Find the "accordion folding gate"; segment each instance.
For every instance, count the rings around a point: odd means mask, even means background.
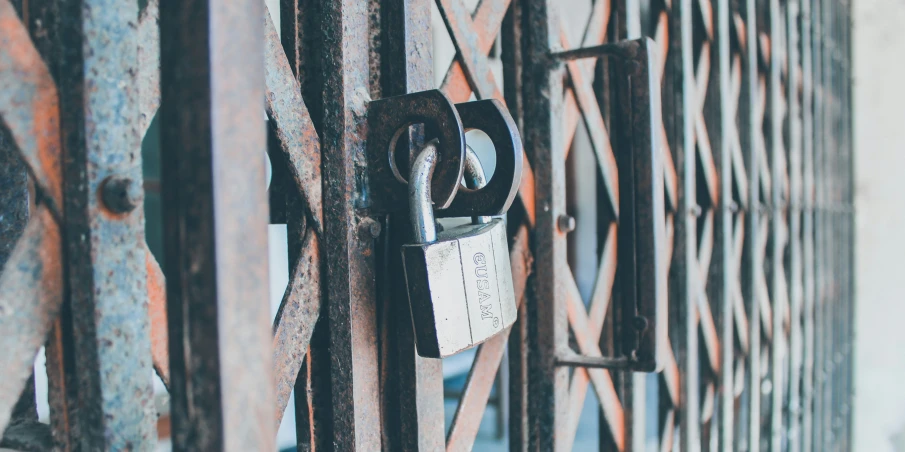
[[[491,402],[504,412],[503,433],[510,450],[572,450],[587,397],[598,401],[597,443],[601,450],[770,450],[809,451],[852,450],[853,227],[850,0],[281,0],[278,13],[259,0],[71,0],[0,0],[0,349],[0,446],[24,450],[152,450],[166,429],[176,450],[274,450],[276,430],[287,407],[295,412],[298,450],[468,450],[474,448],[482,418]],[[447,426],[441,361],[417,356],[399,261],[400,217],[373,210],[367,178],[367,108],[369,100],[439,88],[453,103],[495,98],[508,108],[526,145],[522,182],[506,221],[519,319],[511,329],[480,346]],[[626,311],[619,246],[624,217],[618,181],[632,173],[623,163],[629,139],[621,62],[611,59],[562,57],[569,51],[649,37],[662,114],[647,137],[657,146],[657,187],[663,186],[658,275],[637,275],[636,286],[663,279],[667,298],[668,340],[658,345],[659,373],[647,374],[619,368]],[[289,282],[274,323],[270,324],[267,223],[288,225]],[[162,194],[165,274],[145,242],[144,192],[153,188]],[[154,187],[143,181],[141,143],[154,117],[159,124],[161,181]],[[50,424],[37,421],[34,359],[45,348]],[[155,370],[169,390],[169,425],[158,421],[150,376]],[[451,42],[455,58],[433,61],[434,40]],[[274,168],[269,190],[263,177],[265,149]]]

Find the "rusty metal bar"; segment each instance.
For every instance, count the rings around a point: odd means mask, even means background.
[[[66,381],[74,382],[74,360],[71,353],[64,358],[61,341],[64,331],[71,331],[70,311],[69,304],[62,300],[62,293],[58,293],[55,301],[56,307],[49,312],[45,322],[52,322],[51,334],[48,339],[46,329],[38,329],[35,339],[47,341],[45,350],[48,381],[48,400],[50,407],[50,421],[53,434],[53,446],[61,450],[70,450],[74,426],[69,424],[68,415],[69,406],[75,399],[75,390],[67,391]],[[41,56],[50,72],[45,77],[56,75],[60,62],[58,57],[60,49],[58,45],[55,6],[50,2],[30,2],[21,5],[24,24],[28,30],[35,48]],[[52,148],[60,152],[58,100],[54,85],[54,92],[49,97],[55,105],[45,105],[40,109],[50,113],[47,129],[42,132],[53,137]],[[61,182],[62,175],[57,172],[52,179],[52,184],[58,186]],[[35,215],[41,215],[41,205],[36,203]],[[37,192],[41,182],[39,177],[34,179]],[[57,198],[53,205],[62,206],[62,198]],[[62,279],[59,279],[57,290],[62,291]],[[62,319],[58,318],[54,321],[53,313],[60,313]],[[38,80],[44,78],[32,73],[31,78]],[[19,141],[20,151],[28,149]],[[47,231],[58,235],[60,231]],[[46,84],[45,89],[50,88],[52,84]],[[61,273],[54,277],[61,278]],[[58,306],[63,303],[62,309]]]
[[[385,221],[387,247],[383,249],[383,271],[378,272],[378,287],[387,287],[380,291],[381,328],[381,340],[386,342],[381,363],[383,383],[382,392],[384,406],[385,448],[392,450],[441,450],[445,448],[442,362],[436,359],[422,358],[416,351],[406,285],[399,247],[411,238],[410,223],[407,212],[388,216]],[[386,97],[433,89],[431,0],[393,0],[379,2],[382,39],[380,43],[380,77],[379,96]],[[401,143],[408,148],[408,162],[413,161],[424,142],[424,128],[417,126],[409,129]]]
[[[377,222],[367,214],[368,197],[362,174],[367,170],[359,163],[365,161],[366,106],[369,90],[369,28],[368,9],[363,3],[350,0],[328,0],[306,10],[317,25],[316,35],[322,48],[316,66],[320,72],[311,87],[322,102],[313,107],[321,112],[313,117],[321,135],[324,199],[324,256],[327,261],[325,295],[328,316],[330,391],[332,410],[330,422],[333,448],[346,451],[381,449],[382,439],[379,387],[378,338],[376,315],[375,259],[372,225]],[[313,371],[327,372],[324,368]],[[322,361],[315,365],[327,365]]]
[[[557,217],[568,214],[565,210],[565,180],[563,138],[560,116],[562,111],[562,98],[558,95],[562,90],[563,63],[550,61],[549,51],[559,44],[560,36],[560,24],[556,2],[547,0],[533,0],[524,3],[523,15],[524,63],[523,81],[524,93],[523,140],[526,152],[535,170],[535,294],[527,300],[529,348],[536,352],[529,355],[529,392],[532,396],[528,411],[530,435],[530,449],[550,450],[561,448],[567,420],[568,369],[554,365],[558,350],[568,345],[567,319],[564,307],[565,296],[558,282],[570,277],[566,263],[565,233],[557,229]]]
[[[18,154],[18,150],[12,134],[5,124],[0,124],[0,219],[0,272],[4,269],[18,241],[25,231],[29,218],[30,204],[33,200],[29,192],[29,184],[26,165]],[[28,450],[48,449],[52,447],[52,440],[49,429],[38,421],[34,374],[26,382],[10,415],[9,423],[0,434],[0,447]],[[21,19],[23,15],[23,5],[19,1],[11,3]]]
[[[12,347],[0,359],[0,426],[10,424],[0,445],[29,449],[150,449],[154,443],[148,372],[151,362],[171,388],[175,449],[267,449],[294,387],[299,449],[469,449],[479,446],[477,431],[509,344],[510,450],[572,449],[589,388],[600,402],[600,450],[646,449],[655,429],[659,450],[851,450],[854,270],[849,1],[809,0],[596,0],[578,43],[555,0],[485,0],[472,10],[459,0],[437,0],[436,5],[457,52],[440,87],[451,99],[504,99],[524,134],[527,161],[517,206],[510,211],[511,257],[521,320],[510,331],[481,346],[445,439],[441,365],[415,354],[396,248],[407,238],[407,220],[373,212],[364,160],[368,100],[431,88],[431,0],[281,0],[282,36],[258,4],[215,1],[162,5],[150,0],[143,9],[96,0],[71,2],[0,0],[0,52],[1,172],[0,216],[0,260],[0,288],[0,330]],[[655,379],[608,370],[629,360],[601,357],[625,346],[617,318],[626,315],[617,274],[618,185],[626,131],[619,115],[619,63],[574,59],[598,52],[605,41],[643,34],[656,41],[665,115],[659,139],[663,156],[670,335],[663,373]],[[161,77],[165,207],[170,297],[164,297],[163,274],[143,242],[138,142],[159,106]],[[573,276],[568,259],[576,246],[595,247],[566,238],[582,206],[566,202],[575,178],[573,147],[597,159],[596,230],[580,235],[600,243],[594,285]],[[265,222],[268,217],[288,223],[291,279],[270,337],[266,336]],[[46,339],[52,429],[36,427],[31,374],[34,354]],[[268,147],[273,164],[272,216],[265,210],[260,153]],[[55,173],[61,153],[52,139],[63,125],[65,178]],[[502,40],[503,86],[492,69],[497,39]],[[416,125],[403,141],[416,151],[422,134]],[[263,94],[270,136],[257,108]],[[58,81],[63,119],[55,117],[57,93]],[[63,304],[63,275],[71,293]]]
[[[310,44],[316,32],[313,2],[287,0],[279,2],[281,52],[276,51],[269,25],[265,66],[272,61],[283,67],[284,60],[289,69],[267,70],[266,82],[275,89],[286,89],[288,76],[294,79],[287,91],[288,96],[272,96],[273,107],[282,104],[287,121],[279,121],[278,108],[273,108],[269,118],[274,121],[270,135],[273,148],[281,148],[284,157],[277,158],[271,190],[272,213],[283,210],[287,229],[288,260],[290,265],[290,285],[304,295],[298,301],[306,301],[293,311],[303,306],[308,320],[297,324],[308,329],[309,343],[287,341],[285,345],[296,353],[303,352],[301,366],[292,373],[294,366],[286,366],[282,371],[278,370],[278,404],[282,395],[282,385],[292,383],[295,394],[296,441],[299,450],[313,450],[326,447],[332,441],[329,360],[327,323],[324,302],[325,261],[323,257],[323,202],[322,157],[319,134],[315,126],[322,114],[320,91],[320,47]],[[286,187],[279,189],[280,172],[294,168],[286,174]],[[292,326],[284,329],[289,338],[298,338]],[[302,135],[290,140],[280,139],[279,134],[291,139],[300,127]],[[319,299],[317,308],[309,296],[316,293]],[[281,306],[290,300],[288,291]]]
[[[523,179],[517,204],[522,206],[521,213],[516,206],[507,217],[509,222],[522,222],[512,242],[511,255],[523,258],[511,260],[514,284],[517,280],[523,292],[515,298],[519,303],[516,321],[510,330],[506,355],[508,359],[508,370],[509,406],[507,411],[509,416],[508,429],[509,447],[512,452],[527,451],[530,443],[529,404],[529,322],[527,314],[528,299],[532,296],[533,281],[528,280],[533,268],[529,234],[533,218],[529,218],[528,212],[534,212],[533,200],[534,190],[530,183],[526,184],[524,180],[532,180],[527,175],[532,173],[527,154],[523,163]],[[511,2],[500,28],[501,50],[500,58],[503,64],[503,84],[504,100],[519,130],[523,130],[523,72],[525,68],[523,62],[523,4],[519,1]]]
[[[270,450],[274,448],[273,386],[269,328],[266,225],[268,220],[262,153],[267,147],[260,105],[264,95],[262,7],[258,1],[210,1],[186,3],[165,1],[160,4],[161,44],[161,127],[162,193],[164,213],[171,376],[171,406],[174,449]]]
[[[57,82],[59,87],[63,153],[67,156],[63,170],[64,190],[66,274],[69,316],[62,318],[65,345],[62,351],[75,365],[67,370],[70,385],[77,381],[79,387],[69,386],[79,406],[75,430],[68,434],[73,446],[86,449],[129,448],[151,450],[156,442],[151,397],[149,342],[144,236],[143,195],[140,156],[135,155],[141,140],[134,120],[138,114],[138,94],[136,89],[137,45],[133,24],[138,16],[137,5],[88,0],[60,3],[49,28],[57,27],[58,64]],[[70,422],[76,421],[70,411]]]
[[[17,243],[24,232],[29,218],[29,204],[30,200],[26,165],[18,154],[18,150],[12,134],[5,125],[0,125],[0,272],[4,268]],[[17,424],[28,422],[37,422],[34,380],[33,375],[25,384],[18,401],[10,416],[10,424],[4,432],[0,432],[0,447],[14,447],[17,443],[9,444],[10,432]],[[17,11],[21,18],[21,4],[13,4]]]
[[[279,425],[302,366],[321,308],[321,272],[322,268],[321,247],[323,216],[321,184],[321,160],[318,136],[302,97],[301,89],[292,71],[269,12],[264,11],[265,47],[264,58],[266,94],[265,100],[270,136],[275,142],[270,157],[276,173],[285,176],[285,184],[278,189],[275,183],[271,185],[271,195],[284,203],[289,255],[289,281],[273,324],[273,353],[277,388],[276,425]]]

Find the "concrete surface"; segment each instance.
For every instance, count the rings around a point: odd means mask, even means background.
[[[903,170],[905,166],[905,49],[905,0],[854,0],[853,13],[855,24],[854,44],[856,180],[857,236],[857,269],[855,450],[872,452],[905,451],[905,351],[901,348],[905,342],[905,266],[903,259],[905,252],[905,190]]]

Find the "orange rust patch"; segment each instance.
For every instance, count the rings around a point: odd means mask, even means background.
[[[146,257],[147,285],[149,303],[148,304],[151,332],[151,353],[154,367],[164,384],[169,387],[168,331],[168,322],[166,308],[166,299],[165,280],[161,269],[155,258],[145,245]]]

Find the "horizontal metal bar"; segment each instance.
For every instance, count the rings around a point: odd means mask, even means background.
[[[556,356],[556,366],[563,367],[601,368],[616,369],[625,369],[629,367],[630,361],[628,357],[610,358],[581,355],[571,352],[560,353]]]
[[[629,40],[612,43],[574,49],[556,52],[552,52],[550,55],[553,59],[561,61],[568,61],[580,59],[608,57],[611,56],[628,59],[634,58],[637,48],[641,45],[641,41],[648,38],[642,38],[637,40]]]

